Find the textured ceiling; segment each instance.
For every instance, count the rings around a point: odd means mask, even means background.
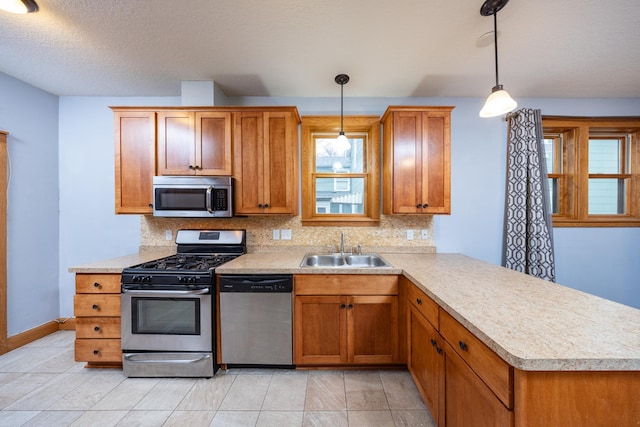
[[[214,80],[228,96],[339,96],[339,88],[333,80],[335,74],[348,73],[352,79],[345,87],[345,97],[393,97],[486,96],[495,82],[493,44],[478,47],[478,38],[493,29],[493,18],[480,16],[480,0],[102,0],[37,0],[41,11],[28,15],[13,15],[0,12],[0,71],[57,95],[152,96],[180,96],[181,80]],[[501,84],[515,97],[640,97],[640,0],[512,0],[498,15]]]

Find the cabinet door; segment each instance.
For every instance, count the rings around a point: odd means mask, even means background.
[[[422,213],[441,214],[450,214],[450,112],[422,112],[422,159],[421,163],[422,169],[421,189]]]
[[[195,154],[195,164],[199,167],[196,174],[203,175],[219,175],[226,176],[231,175],[232,171],[231,124],[231,113],[225,112],[196,112],[195,117],[195,141],[196,145]]]
[[[298,155],[297,140],[291,130],[294,125],[292,113],[288,112],[270,112],[264,114],[264,166],[263,170],[264,190],[264,203],[269,206],[265,208],[265,213],[276,214],[293,214],[297,212],[296,206],[298,201],[297,192],[297,159]]]
[[[367,296],[350,296],[347,303],[348,345],[348,363],[365,364],[382,364],[398,362],[398,296],[386,296],[369,295]]]
[[[513,412],[506,408],[487,386],[445,341],[445,418],[445,425],[448,427],[467,426],[471,425],[479,427],[509,427],[514,425],[514,419]]]
[[[195,152],[195,142],[194,113],[187,111],[163,111],[158,113],[158,175],[194,175],[200,166],[196,163]]]
[[[437,422],[441,418],[439,425],[443,425],[444,419],[443,415],[444,405],[444,384],[444,367],[443,340],[435,329],[413,304],[408,304],[408,368],[430,411],[433,418]]]
[[[295,296],[295,303],[294,320],[295,348],[294,363],[298,365],[322,365],[343,364],[347,362],[346,345],[347,340],[346,313],[347,298],[343,296]]]
[[[148,214],[152,212],[152,180],[155,173],[155,142],[156,132],[155,113],[148,111],[115,111],[115,210],[117,214]]]
[[[234,146],[235,210],[237,214],[248,214],[263,213],[264,195],[264,177],[263,112],[242,112],[235,114]]]
[[[420,112],[412,111],[393,113],[393,176],[392,203],[393,213],[421,213],[422,193],[422,174],[421,170],[422,164],[422,116]]]

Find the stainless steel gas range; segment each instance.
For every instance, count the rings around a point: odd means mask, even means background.
[[[176,237],[177,254],[124,269],[121,278],[121,323],[124,375],[128,377],[212,377],[218,368],[215,362],[215,280],[215,267],[246,253],[246,230],[179,230]]]

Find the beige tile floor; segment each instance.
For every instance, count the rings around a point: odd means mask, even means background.
[[[364,427],[387,426],[435,426],[408,372],[404,371],[351,371],[333,370],[321,371],[249,369],[220,370],[213,379],[192,379],[172,378],[155,379],[125,378],[120,370],[84,369],[84,363],[73,362],[74,331],[60,331],[0,356],[0,426],[275,426],[280,427],[297,426]]]

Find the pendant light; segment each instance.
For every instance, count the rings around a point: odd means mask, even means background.
[[[340,131],[338,137],[333,145],[333,147],[337,154],[340,156],[344,155],[345,152],[351,148],[351,146],[344,132],[343,121],[343,90],[344,84],[349,83],[349,76],[345,74],[340,74],[335,77],[335,82],[341,86],[341,96]]]
[[[498,67],[497,13],[500,10],[507,4],[509,0],[486,0],[482,6],[480,12],[481,16],[488,16],[493,15],[494,19],[494,38],[496,84],[492,89],[492,91],[479,114],[482,118],[493,117],[508,113],[516,108],[517,104],[499,82]]]
[[[23,14],[30,13],[38,11],[38,6],[34,0],[0,0],[0,9],[12,13],[19,14]]]

